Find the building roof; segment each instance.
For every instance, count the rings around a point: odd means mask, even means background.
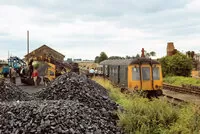
[[[142,58],[127,59],[123,59],[109,60],[105,60],[100,63],[100,65],[126,65],[139,64],[139,63],[143,64],[147,63],[145,64],[151,64],[149,63],[155,64],[159,64],[159,62],[155,60],[153,60],[149,58],[145,58],[141,57]]]
[[[55,52],[64,57],[66,56],[57,51],[44,44],[45,45],[43,45],[40,47],[34,50],[28,54],[27,54],[23,57],[26,57],[30,55],[32,55],[33,52],[45,47],[46,48],[47,48]]]

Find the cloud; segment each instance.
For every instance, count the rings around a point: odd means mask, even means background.
[[[34,50],[44,44],[48,45],[66,55],[66,57],[89,59],[94,59],[95,56],[99,55],[101,51],[105,51],[109,56],[116,55],[122,56],[131,55],[135,55],[141,51],[141,48],[145,48],[148,51],[156,51],[158,56],[164,56],[166,53],[166,46],[168,41],[175,41],[175,47],[184,51],[191,49],[198,50],[198,46],[200,29],[200,20],[199,16],[200,10],[200,2],[197,0],[170,0],[166,1],[162,0],[142,0],[138,1],[134,0],[100,0],[87,1],[79,0],[28,0],[17,0],[19,1],[11,0],[0,0],[0,44],[4,49],[0,51],[0,58],[6,58],[9,49],[14,54],[23,57],[26,53],[26,31],[30,30],[30,50]]]

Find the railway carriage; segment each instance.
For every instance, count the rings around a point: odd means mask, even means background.
[[[147,91],[150,93],[156,94],[157,95],[161,95],[162,93],[162,83],[163,83],[161,66],[159,62],[158,61],[143,57],[139,58],[131,59],[109,60],[101,61],[100,65],[102,65],[103,75],[108,77],[113,83],[118,85],[122,87],[125,87],[132,90],[140,90]]]

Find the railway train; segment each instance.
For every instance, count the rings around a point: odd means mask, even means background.
[[[130,59],[110,60],[105,60],[101,62],[100,63],[100,67],[104,76],[108,77],[109,80],[113,83],[120,86],[121,87],[126,88],[130,90],[141,90],[146,92],[151,95],[153,95],[152,94],[157,96],[162,95],[162,91],[163,81],[161,64],[157,61],[149,58],[141,57],[139,58]]]

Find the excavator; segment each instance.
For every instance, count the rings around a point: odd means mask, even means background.
[[[33,61],[37,61],[39,63],[39,67],[37,69],[39,73],[39,75],[43,77],[43,81],[45,85],[47,85],[53,80],[59,76],[66,72],[75,72],[79,74],[79,68],[77,63],[64,63],[53,58],[54,57],[48,56],[44,56],[46,57],[41,56],[39,57],[33,57],[32,59]],[[28,85],[34,85],[34,82],[30,75],[30,70],[26,70],[29,68],[27,67],[23,69],[22,68],[20,75],[21,78],[21,82]],[[41,78],[39,77],[37,81],[38,81],[38,85],[41,82]]]

